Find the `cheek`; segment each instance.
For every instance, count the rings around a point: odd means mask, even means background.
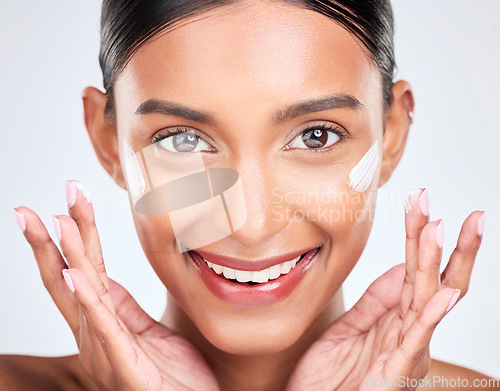
[[[295,181],[283,181],[279,192],[274,193],[273,212],[274,218],[283,218],[300,226],[300,232],[313,232],[317,236],[321,237],[328,257],[325,267],[334,280],[341,284],[355,265],[364,249],[373,223],[380,170],[380,155],[379,142],[375,141],[372,145],[364,146],[361,153],[357,153],[358,158],[347,162],[340,162],[327,166],[302,169],[300,177],[295,176]],[[353,154],[357,151],[349,151]]]
[[[170,244],[169,238],[175,235],[175,240],[178,252],[182,253],[214,243],[225,238],[241,227],[246,219],[245,199],[240,176],[236,170],[222,167],[207,167],[204,156],[199,153],[172,153],[157,144],[144,147],[134,152],[129,144],[123,145],[124,174],[132,208],[136,213],[148,216],[164,216],[164,219],[148,219],[168,225],[170,235],[160,238]],[[136,215],[138,221],[149,221],[144,219]]]
[[[154,174],[154,170],[158,167],[155,165],[145,166],[145,159],[152,150],[148,147],[135,152],[127,139],[122,139],[120,143],[120,150],[121,160],[128,192],[130,205],[133,215],[134,222],[141,244],[146,255],[153,265],[159,264],[156,259],[172,256],[176,254],[175,247],[175,237],[169,217],[164,211],[164,203],[160,196],[162,192],[155,189]]]
[[[197,297],[198,293],[196,288],[198,280],[196,273],[189,264],[185,257],[179,252],[175,234],[170,220],[168,214],[160,216],[150,216],[137,213],[132,206],[134,221],[140,242],[146,257],[154,271],[165,287],[182,306],[183,308],[188,309],[193,307],[193,297]],[[194,314],[191,314],[194,320]]]
[[[135,227],[142,247],[147,258],[155,271],[160,275],[166,275],[165,272],[172,272],[181,267],[182,263],[178,261],[179,257],[179,253],[176,246],[175,237],[172,227],[167,215],[155,216],[150,216],[142,214],[136,212],[131,204]]]
[[[330,254],[330,259],[341,265],[349,265],[356,262],[361,254],[367,241],[373,222],[376,200],[376,187],[372,186],[364,192],[356,192],[344,181],[336,184],[328,183],[323,188],[319,186],[307,193],[298,193],[290,190],[283,193],[283,201],[289,200],[289,203],[275,204],[273,210],[274,218],[283,218],[300,226],[300,232],[310,231],[321,237],[326,249]]]
[[[358,161],[340,162],[329,165],[291,168],[289,173],[283,176],[276,190],[273,191],[273,213],[275,218],[282,218],[295,223],[307,223],[317,227],[329,234],[330,238],[338,240],[348,239],[351,235],[358,235],[360,229],[364,231],[363,227],[371,228],[375,206],[378,177],[380,173],[380,153],[379,144],[376,140]],[[300,171],[300,175],[295,174]]]

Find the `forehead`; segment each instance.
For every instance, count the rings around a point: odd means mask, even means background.
[[[144,101],[151,98],[172,100],[215,112],[223,109],[225,103],[230,102],[233,107],[237,102],[252,107],[279,107],[285,104],[334,93],[343,93],[355,96],[366,106],[375,101],[382,108],[382,84],[380,74],[370,59],[366,50],[352,35],[330,18],[314,11],[277,1],[252,1],[223,6],[184,20],[139,49],[115,83],[115,93],[118,110],[131,113]]]

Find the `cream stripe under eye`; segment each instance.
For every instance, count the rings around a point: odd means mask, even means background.
[[[373,145],[354,168],[351,171],[349,175],[349,186],[354,190],[360,192],[364,192],[370,185],[372,181],[380,159],[379,156],[378,140],[376,140]]]

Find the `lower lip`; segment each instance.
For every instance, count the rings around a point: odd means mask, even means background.
[[[253,285],[246,285],[231,281],[218,274],[208,266],[202,257],[194,251],[188,251],[191,258],[204,283],[215,296],[224,301],[233,305],[249,307],[250,306],[261,306],[273,304],[288,297],[300,282],[308,269],[317,256],[319,249],[317,248],[307,252],[304,256],[289,273],[282,275],[276,279],[264,283]]]

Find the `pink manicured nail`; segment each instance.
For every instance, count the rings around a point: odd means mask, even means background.
[[[63,269],[62,272],[64,278],[67,285],[72,292],[73,294],[75,291],[75,290],[73,282],[70,275],[67,270],[68,269]]]
[[[403,203],[404,207],[405,213],[409,213],[413,206],[413,204],[418,196],[420,195],[423,189],[419,188],[412,190],[407,196]]]
[[[442,248],[443,248],[444,240],[444,224],[442,220],[441,220],[436,228],[436,241],[439,247]]]
[[[69,181],[66,181],[66,198],[68,206],[71,207],[76,203],[77,191],[77,190],[74,184]]]
[[[60,241],[62,237],[61,227],[60,222],[56,216],[54,214],[53,216],[53,223],[55,232],[58,239]]]
[[[427,190],[425,188],[419,197],[419,204],[421,211],[423,215],[428,216],[429,214],[429,202]]]
[[[477,234],[480,236],[482,236],[484,231],[485,213],[484,210],[480,218],[478,219],[477,224]]]
[[[26,229],[26,223],[24,215],[20,212],[18,212],[15,208],[14,210],[16,219],[19,226],[23,233]]]
[[[87,201],[89,203],[91,203],[91,197],[92,193],[91,192],[81,181],[75,180],[70,180],[72,181],[68,181],[77,189],[80,190],[81,193]],[[76,193],[75,195],[75,200],[76,198]]]
[[[446,313],[448,313],[455,304],[457,301],[460,295],[461,291],[460,289],[455,289],[455,292],[450,301],[446,310]]]

